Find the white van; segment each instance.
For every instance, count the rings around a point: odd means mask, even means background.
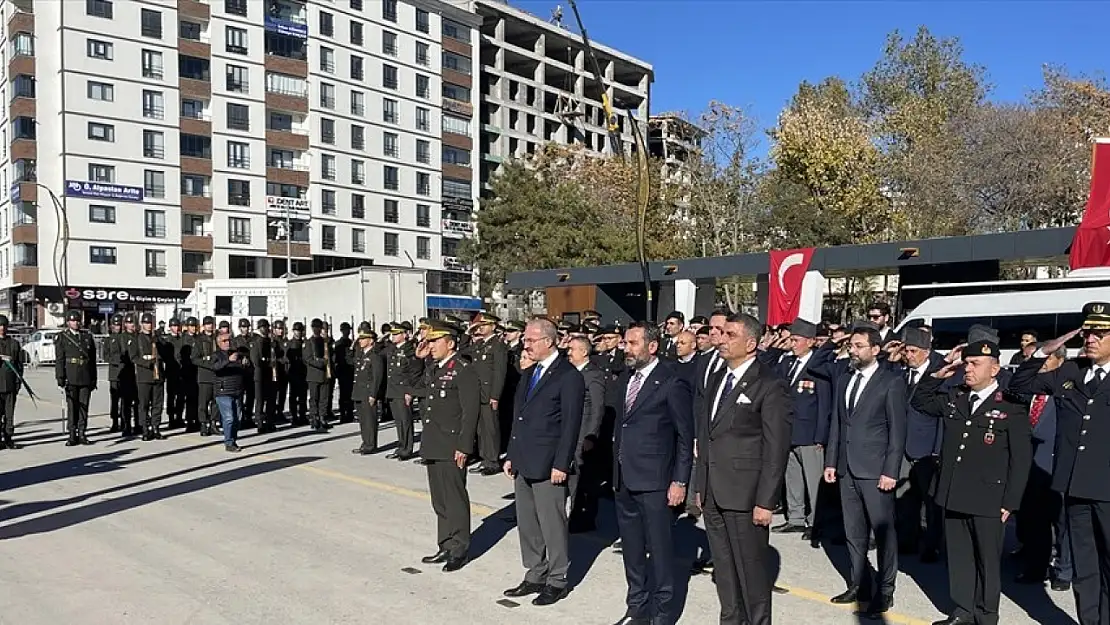
[[[998,330],[1000,340],[1001,360],[1004,365],[1019,351],[1021,334],[1031,330],[1035,332],[1041,341],[1048,341],[1081,326],[1083,305],[1093,301],[1110,302],[1110,286],[1067,288],[1047,291],[1007,292],[931,297],[912,310],[897,327],[896,331],[908,326],[931,326],[935,349],[943,353],[966,341],[969,328],[975,324],[981,324]],[[1068,343],[1069,355],[1076,356],[1083,341],[1077,337]]]

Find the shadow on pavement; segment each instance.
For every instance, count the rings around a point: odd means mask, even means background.
[[[484,555],[500,542],[516,525],[516,510],[514,502],[483,518],[481,524],[472,532],[469,556],[470,560],[476,560]]]
[[[44,483],[60,479],[118,470],[124,467],[127,461],[119,462],[120,458],[130,454],[133,450],[125,449],[91,455],[65,459],[46,464],[18,469],[0,474],[0,491],[13,490],[35,484]]]

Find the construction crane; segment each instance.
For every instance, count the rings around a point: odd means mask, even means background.
[[[619,128],[618,118],[608,94],[607,87],[598,61],[591,44],[575,0],[569,0],[569,4],[574,14],[585,48],[593,75],[601,87],[601,98],[611,151],[616,155],[623,156],[623,151]]]

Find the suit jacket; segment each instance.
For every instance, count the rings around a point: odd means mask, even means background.
[[[721,399],[719,411],[715,414],[714,400],[718,389],[724,384],[728,371],[726,366],[714,374],[696,419],[699,456],[697,470],[696,491],[704,496],[711,490],[716,505],[726,510],[749,511],[757,506],[771,511],[779,501],[790,444],[793,415],[793,408],[785,382],[766,365],[755,360],[730,393]]]
[[[631,491],[655,491],[667,489],[672,482],[689,483],[693,459],[694,429],[692,407],[692,392],[687,378],[682,375],[674,362],[660,360],[649,376],[643,382],[631,409],[626,411],[623,398],[617,412],[617,421],[614,433],[614,474],[616,482]],[[619,380],[620,397],[625,398],[633,373],[630,369]]]
[[[781,350],[767,350],[767,355],[776,352],[786,356],[776,360],[773,370],[783,378],[794,402],[794,419],[792,429],[791,445],[796,446],[823,445],[827,443],[832,409],[832,386],[829,381],[817,376],[805,369],[795,373],[794,379],[790,380],[790,371],[797,359],[793,354],[786,354]],[[815,357],[815,352],[810,354],[810,361]]]
[[[844,401],[853,375],[840,375],[834,397],[833,417],[825,458],[825,467],[835,467],[839,475],[849,475],[862,479],[877,479],[884,476],[897,479],[900,473],[904,450],[906,431],[907,390],[905,381],[898,372],[880,363],[865,387],[859,393],[854,411],[849,415]]]
[[[605,411],[605,397],[606,373],[590,361],[580,372],[583,379],[585,388],[583,410],[578,445],[576,449],[576,459],[580,464],[582,460],[582,443],[589,438],[596,446]]]
[[[507,457],[512,464],[513,472],[531,480],[549,480],[553,468],[569,474],[573,469],[575,456],[578,446],[585,392],[583,375],[562,356],[557,356],[549,370],[544,371],[532,391],[528,389],[536,364],[522,372],[514,402],[514,419]]]
[[[943,433],[943,421],[932,415],[923,413],[914,407],[913,398],[924,379],[945,366],[944,357],[936,352],[931,352],[925,374],[925,378],[916,380],[912,386],[907,385],[907,430],[904,454],[909,460],[917,460],[928,456],[939,455]],[[941,386],[944,390],[957,385],[950,379],[943,382]],[[903,368],[903,376],[907,375],[909,368]]]

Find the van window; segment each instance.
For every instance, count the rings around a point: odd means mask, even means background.
[[[1001,350],[1019,350],[1021,334],[1031,330],[1037,333],[1039,341],[1048,341],[1081,326],[1083,318],[1080,313],[1021,315],[990,317],[933,318],[934,349],[949,350],[966,341],[968,332],[971,326],[977,324],[985,325],[998,330]],[[1078,348],[1082,346],[1082,339],[1077,336],[1067,343],[1067,348]]]
[[[979,324],[991,326],[991,317],[967,317],[965,318],[934,318],[932,325],[934,349],[943,350],[950,350],[962,343],[966,342],[969,329],[972,325]]]

